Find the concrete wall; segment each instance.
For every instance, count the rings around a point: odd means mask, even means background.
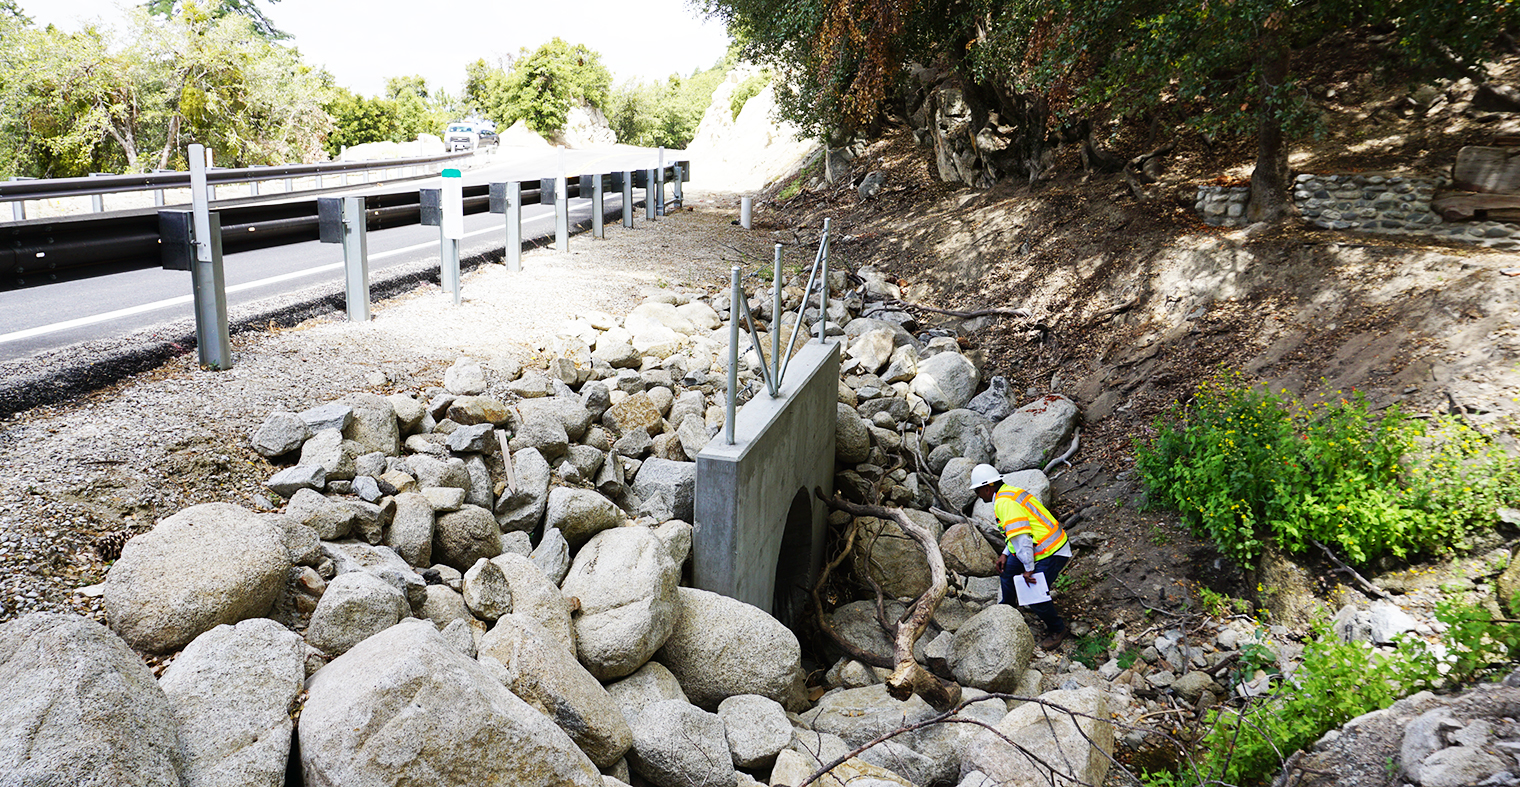
[[[832,495],[839,372],[839,345],[813,341],[792,357],[780,397],[773,400],[763,387],[739,412],[735,420],[735,445],[726,445],[720,432],[697,457],[693,549],[693,582],[699,588],[721,593],[777,614],[773,604],[779,557],[791,566],[805,556],[808,587],[821,566],[827,507],[812,494],[815,488]],[[793,523],[786,556],[782,555],[783,538],[789,520]]]

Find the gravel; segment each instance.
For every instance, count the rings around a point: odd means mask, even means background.
[[[253,451],[248,438],[271,410],[298,412],[356,391],[418,395],[442,383],[444,371],[461,354],[491,365],[545,366],[545,350],[565,320],[592,309],[622,316],[651,294],[662,292],[714,292],[726,286],[731,264],[768,264],[772,237],[732,226],[735,199],[688,194],[688,208],[652,223],[639,219],[632,231],[610,221],[605,242],[575,235],[566,254],[542,248],[524,253],[524,271],[515,274],[485,260],[464,277],[461,307],[428,280],[425,263],[392,279],[393,297],[374,301],[369,324],[346,323],[339,299],[322,287],[245,311],[232,341],[236,365],[223,373],[198,370],[193,345],[178,338],[194,327],[180,324],[9,363],[0,369],[0,390],[41,387],[50,403],[17,408],[0,418],[0,622],[33,611],[75,611],[102,619],[98,595],[81,589],[102,582],[106,568],[92,545],[108,533],[146,531],[156,521],[194,503],[229,502],[257,509],[271,497],[261,483],[280,468]],[[78,372],[111,358],[129,358],[119,380],[100,387],[101,376]]]

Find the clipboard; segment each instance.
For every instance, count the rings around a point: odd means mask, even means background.
[[[1012,580],[1016,593],[1017,600],[1019,606],[1027,606],[1051,600],[1051,598],[1045,574],[1037,571],[1033,576],[1035,581],[1033,585],[1028,584],[1022,575],[1014,575]]]

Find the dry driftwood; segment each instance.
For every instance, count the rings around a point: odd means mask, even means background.
[[[889,694],[900,701],[916,694],[937,710],[942,711],[959,704],[962,690],[958,684],[941,680],[918,663],[913,654],[914,646],[924,632],[948,589],[946,565],[933,533],[907,517],[900,508],[853,504],[836,495],[825,500],[830,507],[857,516],[866,516],[892,520],[919,545],[928,560],[931,578],[931,587],[911,605],[904,619],[897,623],[894,634],[893,672],[886,682]]]

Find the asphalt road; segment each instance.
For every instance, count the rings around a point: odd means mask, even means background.
[[[152,268],[0,292],[0,362],[19,359],[86,341],[106,339],[193,317],[190,273]],[[344,278],[341,245],[307,242],[224,255],[224,269],[229,310]],[[566,150],[502,147],[463,173],[465,185],[555,176],[562,166],[569,176],[656,167],[659,153],[650,149],[618,146],[599,150]],[[371,281],[384,277],[385,269],[439,258],[439,230],[435,227],[415,225],[368,232],[367,241]],[[484,213],[465,217],[465,237],[461,242],[462,259],[503,247],[505,239],[504,219],[499,215]],[[523,239],[550,238],[553,232],[553,206],[533,205],[523,210]],[[438,186],[439,177],[390,186],[370,185],[343,193],[368,194]],[[590,198],[570,200],[571,223],[591,219]],[[621,209],[621,194],[606,194],[605,210]],[[682,156],[666,153],[666,164]]]

